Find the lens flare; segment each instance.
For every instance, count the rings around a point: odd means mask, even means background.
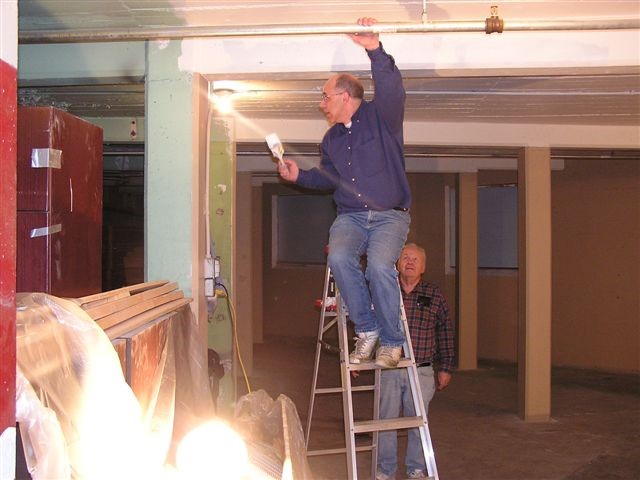
[[[179,445],[176,456],[176,466],[181,480],[208,479],[217,479],[240,480],[245,476],[248,470],[248,455],[246,445],[240,436],[224,422],[218,421],[211,421],[197,427],[186,435]]]
[[[214,104],[219,113],[225,115],[229,114],[233,112],[233,104],[232,95],[214,95],[212,98]]]

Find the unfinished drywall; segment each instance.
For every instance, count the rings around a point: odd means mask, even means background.
[[[518,283],[517,271],[511,272],[481,272],[478,281],[478,358],[498,360],[502,361],[515,362],[517,358],[518,306]]]
[[[640,160],[566,160],[564,171],[552,171],[552,364],[558,366],[570,366],[610,371],[640,372],[640,353],[637,348],[640,335],[640,180]],[[479,328],[478,345],[479,358],[517,361],[517,276],[504,272],[480,271],[479,275],[478,294]],[[482,172],[479,184],[511,183],[515,179],[512,172]]]
[[[554,365],[567,365],[615,371],[640,371],[640,243],[640,160],[597,160],[567,161],[565,170],[552,174],[552,256],[553,313],[552,334],[553,342],[552,357]]]

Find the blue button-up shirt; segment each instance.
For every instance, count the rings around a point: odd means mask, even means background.
[[[393,57],[386,53],[381,44],[378,49],[367,52],[371,61],[371,68],[375,91],[373,100],[369,102],[364,100],[352,117],[350,127],[340,123],[335,124],[326,132],[320,146],[321,160],[319,168],[300,170],[296,183],[307,188],[334,190],[334,200],[337,206],[338,214],[370,210],[382,211],[397,208],[410,208],[411,194],[406,176],[403,148],[403,126],[405,93],[400,72],[396,66]]]

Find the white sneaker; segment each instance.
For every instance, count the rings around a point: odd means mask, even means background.
[[[364,332],[358,333],[356,337],[354,337],[355,343],[354,350],[349,357],[350,363],[358,364],[371,359],[380,335],[377,331],[371,331],[369,332]]]
[[[378,350],[376,354],[376,365],[385,368],[395,368],[398,364],[401,356],[402,350],[401,346],[396,347],[386,346],[381,346]]]

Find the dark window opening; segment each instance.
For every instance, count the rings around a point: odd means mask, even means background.
[[[336,216],[336,209],[331,194],[295,194],[291,195],[273,195],[272,200],[272,207],[274,223],[272,230],[272,244],[274,248],[272,257],[274,266],[290,264],[299,265],[324,265],[326,261],[325,247],[328,243],[329,229]]]
[[[144,143],[126,144],[105,143],[104,149],[103,204],[103,227],[102,286],[104,291],[143,282],[144,278]]]

